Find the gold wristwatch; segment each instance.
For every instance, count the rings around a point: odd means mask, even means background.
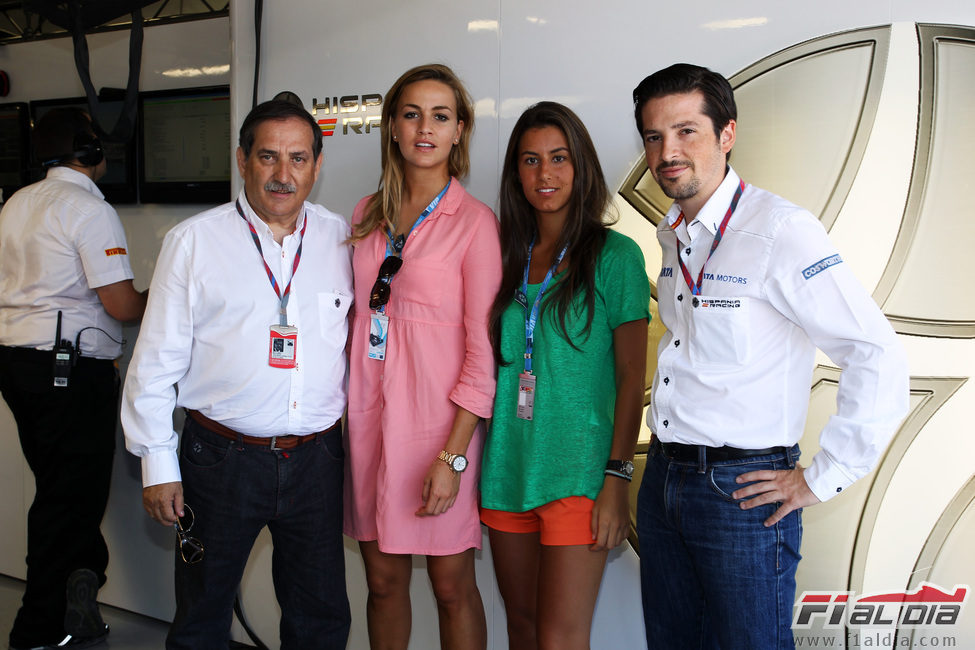
[[[464,455],[448,453],[446,450],[442,450],[438,455],[438,459],[445,462],[451,470],[457,473],[461,473],[468,467],[468,460]]]

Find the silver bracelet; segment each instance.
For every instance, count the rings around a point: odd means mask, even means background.
[[[625,480],[629,482],[632,482],[632,477],[622,473],[614,470],[606,469],[604,471],[604,475],[614,476]]]

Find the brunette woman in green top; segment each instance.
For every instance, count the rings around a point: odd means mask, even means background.
[[[622,543],[629,530],[629,482],[643,404],[650,291],[641,250],[631,239],[609,229],[604,217],[610,198],[592,141],[578,117],[562,104],[543,102],[528,108],[514,126],[503,165],[499,211],[503,269],[502,285],[491,312],[491,328],[499,372],[493,420],[485,446],[481,480],[481,519],[488,527],[496,575],[506,610],[510,648],[588,648],[593,613],[608,550]]]

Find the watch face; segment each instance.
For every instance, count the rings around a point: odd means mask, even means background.
[[[634,466],[632,462],[627,460],[623,463],[622,472],[628,476],[632,476],[634,470]]]
[[[454,459],[451,465],[455,472],[463,472],[466,468],[468,464],[466,457],[459,455],[454,458]]]

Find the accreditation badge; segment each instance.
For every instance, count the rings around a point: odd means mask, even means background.
[[[533,416],[533,412],[536,378],[532,373],[524,372],[519,375],[517,414],[518,418],[526,420],[532,420]]]
[[[296,367],[297,328],[289,325],[270,325],[269,365],[278,368],[292,369]]]
[[[370,315],[370,330],[369,335],[368,358],[384,361],[389,328],[389,318],[384,314],[375,312]]]

